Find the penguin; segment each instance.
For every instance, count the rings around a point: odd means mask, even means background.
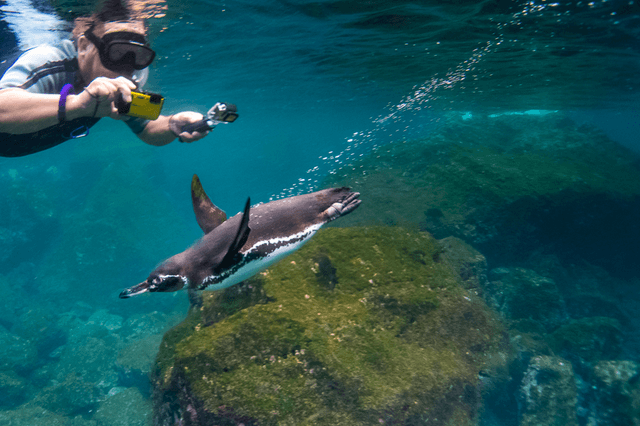
[[[127,298],[147,292],[171,292],[183,289],[194,290],[220,290],[244,281],[295,251],[311,238],[323,225],[355,210],[361,203],[359,192],[353,192],[347,187],[332,188],[270,202],[251,207],[249,197],[243,211],[227,220],[226,214],[213,204],[205,192],[197,175],[193,175],[191,188],[192,201],[197,223],[206,234],[188,249],[165,260],[141,283],[121,292],[119,298]]]

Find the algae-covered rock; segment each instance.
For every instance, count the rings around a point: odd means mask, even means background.
[[[51,426],[98,426],[93,420],[87,420],[80,416],[72,418],[53,413],[39,406],[32,404],[25,404],[14,410],[0,411],[0,425],[21,426],[38,426],[42,425]]]
[[[33,369],[37,364],[37,347],[30,341],[8,332],[0,324],[0,370],[13,370],[19,372],[27,372]]]
[[[0,370],[0,407],[10,407],[19,405],[25,397],[26,391],[26,383],[24,379],[20,377],[14,372],[9,370],[5,371]]]
[[[449,265],[440,259],[441,245],[427,233],[413,233],[400,228],[332,228],[319,232],[309,244],[255,279],[220,292],[204,292],[202,308],[192,310],[186,320],[165,335],[153,374],[156,424],[171,425],[180,420],[189,425],[276,424],[336,425],[403,424],[473,425],[481,403],[479,371],[496,371],[504,366],[509,354],[504,347],[502,327],[478,297],[465,291]]]
[[[142,396],[137,389],[131,388],[127,388],[111,395],[111,394],[101,403],[92,419],[96,421],[98,426],[144,426],[151,425],[150,418],[150,401]]]
[[[443,257],[449,262],[461,279],[466,289],[475,291],[478,294],[482,294],[488,282],[487,275],[487,263],[486,259],[482,254],[460,239],[455,237],[447,237],[439,241],[443,249]]]
[[[149,381],[148,376],[154,364],[155,358],[162,339],[162,334],[154,334],[144,338],[134,340],[119,352],[117,359],[117,365],[119,376],[119,384],[127,386],[135,386],[148,392],[149,386]]]
[[[539,356],[532,359],[523,379],[521,388],[522,404],[522,413],[521,426],[536,426],[540,425],[555,426],[578,426],[577,410],[578,395],[576,381],[571,363],[561,358],[545,356]]]
[[[564,301],[554,280],[541,276],[534,271],[522,268],[496,268],[490,272],[490,298],[494,307],[506,318],[512,320],[526,320],[537,323],[551,331],[561,324],[566,317]]]
[[[108,335],[103,338],[87,337],[84,341],[66,345],[62,351],[61,357],[56,367],[56,379],[61,382],[65,380],[68,375],[78,375],[82,377],[85,382],[90,383],[104,391],[109,389],[117,384],[118,378],[115,364],[120,344],[119,338],[114,335]]]
[[[550,340],[555,352],[576,361],[595,363],[601,360],[612,360],[617,358],[621,351],[622,333],[620,324],[616,319],[605,317],[593,317],[573,320],[561,327],[552,334]]]
[[[623,425],[636,426],[640,425],[640,384],[639,380],[640,366],[632,361],[601,361],[594,367],[594,374],[597,384],[594,388],[596,405],[589,415],[589,424],[606,425]]]
[[[75,374],[69,374],[58,382],[48,387],[41,390],[31,402],[57,414],[68,416],[83,415],[88,415],[97,404],[101,396],[99,389],[94,384]]]
[[[632,275],[638,273],[637,242],[640,238],[640,224],[636,218],[640,205],[640,169],[637,155],[613,142],[596,129],[577,125],[559,113],[542,116],[505,115],[496,117],[475,116],[467,120],[452,116],[446,117],[432,134],[420,140],[402,140],[382,146],[333,174],[324,182],[328,186],[344,185],[357,188],[367,202],[362,204],[357,214],[344,218],[340,226],[376,223],[395,224],[427,230],[437,238],[455,236],[472,245],[486,256],[490,263],[520,263],[545,247],[568,261],[580,257],[618,275]]]

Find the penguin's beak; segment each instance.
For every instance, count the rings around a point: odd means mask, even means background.
[[[124,290],[120,293],[119,297],[123,299],[138,295],[145,292],[149,291],[149,285],[150,285],[148,281],[145,281],[141,283],[130,288]]]

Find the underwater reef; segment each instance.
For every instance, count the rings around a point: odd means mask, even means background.
[[[183,318],[188,304],[174,297],[141,303],[147,307],[133,311],[119,303],[117,295],[122,284],[123,268],[134,266],[133,275],[144,269],[143,264],[156,261],[148,243],[167,246],[166,237],[154,239],[153,227],[178,230],[183,224],[168,207],[157,213],[136,203],[141,192],[155,193],[160,201],[165,197],[149,184],[148,173],[124,161],[107,161],[99,159],[39,168],[32,164],[0,170],[0,197],[7,208],[0,208],[0,284],[4,291],[0,304],[0,425],[28,426],[41,425],[64,426],[147,426],[151,417],[149,374],[164,332]],[[130,179],[141,181],[146,184],[134,184]]]
[[[637,242],[640,238],[640,224],[636,219],[640,206],[640,159],[637,154],[617,144],[595,129],[585,125],[579,126],[561,113],[538,116],[510,115],[464,119],[454,115],[442,118],[438,128],[428,137],[418,140],[402,140],[380,147],[359,161],[336,172],[324,184],[328,186],[344,185],[356,188],[368,199],[357,214],[345,219],[344,226],[377,223],[392,225],[397,224],[430,232],[437,238],[455,236],[469,243],[485,255],[491,264],[515,264],[524,262],[533,254],[548,249],[564,261],[585,260],[620,277],[638,276],[640,268],[637,258]]]
[[[503,325],[479,297],[465,289],[458,271],[474,264],[473,258],[466,262],[462,243],[445,246],[426,233],[411,232],[398,227],[356,227],[322,229],[306,246],[256,278],[220,292],[204,292],[202,305],[192,308],[186,320],[164,335],[153,374],[155,423],[159,425],[253,425],[298,424],[318,425],[399,424],[476,425],[485,384],[480,373],[494,377],[505,376],[510,351]]]
[[[514,425],[640,425],[640,385],[637,360],[640,355],[640,323],[637,318],[640,301],[638,290],[640,225],[636,218],[640,207],[640,156],[612,141],[593,127],[577,124],[560,113],[542,115],[473,116],[467,119],[455,114],[443,117],[438,127],[427,139],[402,140],[386,145],[330,176],[324,184],[354,186],[366,201],[357,214],[344,219],[341,227],[376,223],[429,232],[444,242],[452,237],[462,240],[486,260],[486,266],[479,260],[467,273],[477,277],[467,282],[505,322],[516,355],[509,366],[510,378],[486,394],[483,420],[489,424]]]
[[[0,209],[0,283],[4,291],[0,304],[0,425],[116,426],[120,425],[269,424],[394,424],[510,426],[531,425],[594,426],[640,425],[640,344],[638,260],[640,175],[638,157],[589,126],[579,126],[561,114],[461,118],[453,114],[443,118],[430,137],[387,144],[331,175],[324,186],[351,185],[365,201],[356,213],[320,231],[308,245],[252,280],[221,292],[205,292],[200,306],[189,308],[186,293],[159,294],[140,299],[134,310],[116,297],[123,286],[136,282],[163,253],[188,245],[196,237],[190,209],[178,210],[163,191],[172,181],[152,159],[143,167],[124,158],[91,157],[44,167],[31,163],[0,170],[0,195],[6,208]],[[166,207],[155,210],[137,202],[143,193]]]

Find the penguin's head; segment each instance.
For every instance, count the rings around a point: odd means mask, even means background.
[[[181,275],[175,275],[155,274],[153,272],[145,282],[148,283],[148,292],[171,292],[180,290],[188,284],[187,278]]]
[[[154,270],[145,281],[139,284],[122,291],[119,296],[121,298],[128,298],[146,292],[171,292],[180,290],[185,287],[188,287],[189,281],[187,277],[178,273],[179,268],[172,261],[167,261]]]

